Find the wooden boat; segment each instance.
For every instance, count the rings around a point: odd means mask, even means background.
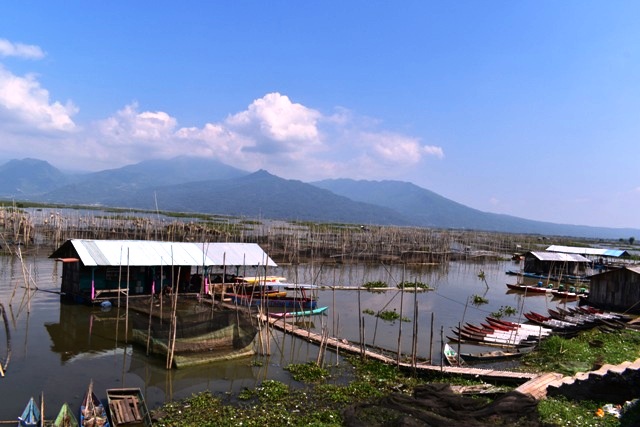
[[[536,286],[523,285],[519,284],[510,284],[508,283],[506,284],[509,289],[521,292],[524,292],[528,294],[545,294],[552,291],[552,288],[548,288]]]
[[[448,343],[444,343],[443,354],[444,358],[450,366],[463,366],[466,364],[464,360],[458,357],[457,353]]]
[[[23,412],[21,416],[18,417],[18,427],[33,427],[40,426],[41,422],[41,413],[33,397],[31,397]]]
[[[554,298],[560,299],[566,301],[575,301],[579,299],[581,295],[575,292],[567,291],[555,290],[555,289],[551,291],[551,292]]]
[[[110,425],[105,408],[93,391],[93,381],[91,381],[89,387],[80,407],[80,426],[85,427],[110,427]]]
[[[277,276],[243,276],[236,278],[236,282],[240,283],[253,284],[264,284],[283,283],[286,279],[285,277]]]
[[[512,322],[504,320],[491,317],[485,317],[490,326],[498,327],[503,328],[507,328],[507,330],[516,329],[521,330],[525,330],[534,335],[548,335],[552,332],[552,328],[546,328],[539,325],[534,325]]]
[[[508,351],[498,350],[485,352],[473,353],[461,353],[460,356],[463,360],[470,363],[473,362],[491,362],[507,360],[521,357],[531,352],[536,347],[533,346],[529,347],[523,347]]]
[[[529,346],[537,344],[538,340],[537,338],[533,339],[524,337],[516,337],[512,338],[492,336],[491,335],[474,333],[464,330],[460,330],[456,328],[453,331],[460,339],[466,342],[473,342],[487,344],[496,344],[504,346],[510,346],[514,347],[523,346]]]
[[[125,426],[130,427],[149,427],[153,425],[151,417],[140,388],[114,388],[106,390],[111,421],[114,427]]]
[[[321,314],[329,308],[326,306],[322,307],[319,307],[311,310],[307,310],[294,312],[270,312],[269,315],[271,317],[283,318],[296,317],[302,317],[316,315]]]
[[[462,343],[460,344],[466,343],[476,345],[480,344],[484,346],[501,348],[508,349],[518,348],[521,345],[508,344],[495,342],[485,341],[474,339],[469,339],[458,337],[446,336],[447,340],[452,343]],[[530,346],[534,345],[530,343],[522,346]]]
[[[69,407],[68,403],[65,402],[62,406],[57,416],[52,425],[54,427],[78,427],[79,424],[77,419]]]
[[[285,290],[284,295],[268,295],[264,296],[258,295],[234,294],[230,293],[224,295],[234,303],[244,306],[251,307],[263,307],[286,308],[295,311],[312,310],[317,308],[317,300],[309,297],[295,296],[287,296]]]

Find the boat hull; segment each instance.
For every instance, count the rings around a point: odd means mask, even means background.
[[[141,389],[137,388],[118,388],[106,390],[110,416],[114,427],[126,426],[129,427],[151,427],[153,423],[143,395]]]

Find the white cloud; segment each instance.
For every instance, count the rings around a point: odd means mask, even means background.
[[[428,157],[443,157],[442,148],[422,144],[418,138],[378,129],[381,125],[378,121],[358,116],[343,107],[328,115],[298,103],[279,93],[270,93],[251,102],[244,111],[233,113],[221,121],[208,123],[200,127],[180,127],[177,119],[165,111],[140,111],[136,102],[125,106],[110,117],[77,128],[71,118],[76,111],[72,104],[65,106],[49,102],[49,95],[33,75],[22,77],[13,75],[0,66],[0,122],[22,125],[22,136],[15,141],[30,140],[25,129],[38,129],[49,138],[56,135],[55,147],[45,138],[34,138],[29,146],[30,156],[43,157],[61,167],[81,167],[95,170],[118,167],[151,158],[170,158],[180,155],[190,155],[217,159],[225,163],[250,171],[262,168],[282,177],[307,181],[332,177],[349,177],[365,179],[402,178],[407,169],[417,167]],[[3,146],[5,153],[19,151],[21,147],[15,146],[10,150]],[[62,138],[59,130],[76,130]],[[6,125],[0,135],[6,133]]]
[[[319,112],[297,103],[292,103],[288,97],[277,93],[270,93],[261,98],[254,100],[247,110],[230,116],[224,121],[224,125],[233,131],[250,136],[256,142],[250,149],[267,154],[276,152],[293,154],[301,150],[305,150],[313,146],[320,146],[321,142],[318,127],[318,120],[322,117]]]
[[[0,56],[7,57],[18,57],[26,59],[42,59],[45,55],[41,48],[37,46],[33,45],[29,45],[20,43],[13,43],[5,39],[0,39]]]
[[[384,163],[401,164],[416,164],[423,160],[423,155],[433,155],[437,157],[443,157],[443,152],[440,147],[422,146],[418,138],[387,132],[377,133],[365,132],[360,134],[360,138],[362,142],[370,147],[371,153]]]
[[[117,114],[99,123],[99,125],[102,131],[105,136],[112,136],[113,143],[126,144],[130,144],[141,141],[163,141],[170,140],[173,136],[177,123],[176,119],[163,112],[145,112],[139,113],[137,103],[132,103],[116,113]]]
[[[17,76],[8,71],[0,63],[0,123],[8,124],[12,128],[47,131],[72,131],[76,127],[71,117],[77,113],[77,108],[70,102],[64,105],[57,101],[50,103],[48,91],[41,87],[34,74],[30,74],[23,77]]]

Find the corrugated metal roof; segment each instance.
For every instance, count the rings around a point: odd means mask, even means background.
[[[591,277],[594,278],[598,278],[602,276],[608,275],[621,270],[628,270],[633,272],[637,274],[640,274],[640,266],[634,265],[630,266],[623,266],[619,268],[611,270],[604,271],[600,273],[592,275]]]
[[[556,245],[552,245],[545,250],[552,252],[572,253],[577,254],[590,255],[597,256],[618,257],[629,256],[628,252],[624,250],[608,249],[600,248],[575,247]]]
[[[73,239],[66,242],[52,256],[61,251],[64,246],[71,245],[84,265],[89,266],[153,266],[162,265],[217,266],[225,265],[234,266],[278,266],[258,244],[248,243],[200,243],[122,240],[95,240]]]
[[[583,256],[579,254],[564,253],[556,252],[533,252],[532,250],[531,254],[537,258],[542,261],[570,262],[591,262],[590,260]]]

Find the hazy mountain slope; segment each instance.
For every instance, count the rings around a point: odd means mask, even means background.
[[[235,178],[249,173],[227,165],[217,161],[183,156],[168,160],[149,160],[120,168],[91,173],[80,176],[71,184],[59,188],[47,194],[41,199],[52,202],[56,201],[67,203],[92,204],[105,204],[107,200],[119,197],[126,197],[141,189],[145,189],[151,186],[164,186],[204,180]]]
[[[408,182],[392,181],[359,181],[347,179],[317,181],[312,184],[354,200],[384,206],[395,210],[415,225],[428,227],[461,228],[504,232],[575,236],[580,237],[593,237],[622,238],[638,234],[639,230],[629,229],[618,229],[553,223],[530,220],[507,215],[484,212],[465,206]]]
[[[160,210],[212,213],[262,218],[370,224],[388,224],[407,225],[408,221],[396,212],[387,208],[354,201],[297,180],[286,180],[270,174],[264,170],[234,179],[196,182],[170,186],[151,187],[142,191],[138,191],[126,198],[114,196],[106,201],[109,205],[155,209],[155,198]]]
[[[46,192],[63,185],[69,182],[69,177],[45,161],[28,158],[20,160],[12,160],[0,166],[0,196],[7,197],[23,197]]]

